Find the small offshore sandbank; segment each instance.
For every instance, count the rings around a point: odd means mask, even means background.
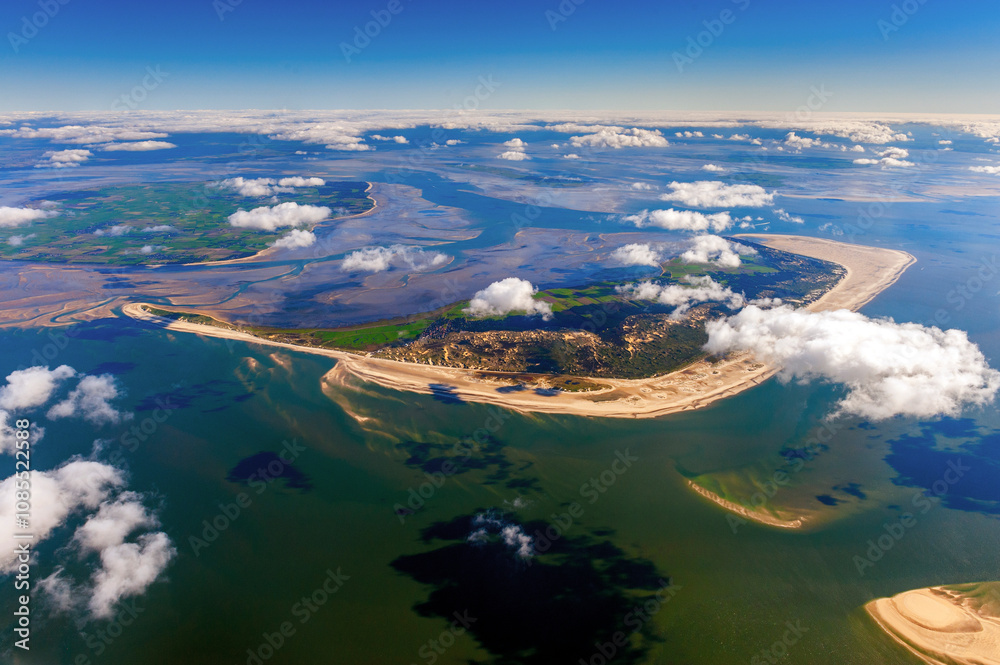
[[[1000,665],[1000,581],[932,587],[907,591],[888,598],[877,599],[865,605],[865,610],[889,636],[923,661],[931,665]]]

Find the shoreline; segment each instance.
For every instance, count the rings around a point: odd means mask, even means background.
[[[337,359],[339,363],[323,378],[342,382],[351,377],[392,389],[427,394],[439,394],[444,390],[456,400],[491,404],[521,412],[621,418],[653,418],[702,408],[753,387],[777,373],[778,369],[756,362],[748,353],[736,354],[716,362],[704,359],[670,373],[643,379],[581,378],[609,387],[604,390],[550,393],[527,385],[523,390],[498,392],[496,384],[484,382],[475,370],[412,363],[369,357],[345,351],[307,347],[262,339],[246,333],[156,317],[141,309],[142,303],[130,303],[122,309],[126,315],[163,325],[168,329],[286,348]],[[781,250],[842,265],[847,273],[836,285],[807,308],[816,311],[846,308],[856,311],[897,280],[916,259],[906,252],[850,244],[801,236],[746,234],[741,236]]]
[[[879,598],[868,603],[863,607],[872,620],[896,643],[924,662],[930,665],[996,665],[1000,663],[1000,582],[984,582],[978,583],[930,587],[903,592],[888,598]]]

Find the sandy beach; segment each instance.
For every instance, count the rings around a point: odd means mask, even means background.
[[[907,591],[888,598],[877,599],[865,605],[866,611],[888,635],[923,661],[932,665],[1000,665],[1000,582],[983,583],[933,587]]]
[[[122,309],[127,315],[164,325],[169,329],[293,349],[303,352],[335,358],[339,361],[326,378],[342,385],[349,377],[372,382],[384,387],[426,394],[447,393],[455,399],[493,404],[516,411],[621,418],[651,418],[701,408],[755,386],[775,374],[777,369],[755,361],[749,354],[735,354],[719,361],[703,360],[671,373],[644,379],[587,379],[608,386],[601,390],[582,392],[556,392],[528,386],[516,391],[499,391],[497,383],[484,381],[476,371],[372,358],[348,352],[293,345],[261,339],[246,333],[209,326],[175,321],[153,316],[136,303]],[[915,258],[905,252],[849,244],[828,240],[794,236],[752,234],[743,236],[771,247],[840,264],[848,271],[836,286],[808,307],[812,310],[858,309],[898,279]]]

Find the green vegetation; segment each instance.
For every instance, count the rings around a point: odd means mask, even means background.
[[[224,323],[203,315],[148,308],[151,313],[187,321],[241,330],[266,339],[293,344],[368,353],[377,357],[474,369],[501,382],[538,383],[562,390],[595,390],[604,386],[578,377],[641,378],[673,371],[704,357],[705,321],[729,313],[722,303],[706,303],[695,306],[683,320],[671,319],[673,307],[645,301],[637,301],[617,292],[618,282],[603,282],[577,287],[560,287],[541,291],[536,297],[551,304],[554,316],[549,320],[516,314],[468,320],[463,311],[467,300],[411,317],[335,329],[285,329]],[[795,305],[806,304],[831,288],[843,273],[843,269],[828,263],[755,245],[758,252],[737,269],[720,269],[703,265],[686,265],[676,261],[666,264],[660,282],[677,282],[686,275],[707,275],[749,298],[778,298]],[[546,375],[543,381],[514,378],[509,374]]]
[[[0,234],[0,258],[60,263],[83,263],[119,266],[127,265],[177,263],[225,260],[249,256],[265,248],[290,229],[284,228],[272,232],[235,228],[228,224],[227,217],[241,208],[246,210],[272,204],[269,198],[244,197],[229,189],[202,182],[185,182],[119,186],[75,191],[47,197],[59,214],[15,229],[4,229]],[[293,194],[278,194],[280,202],[293,201],[300,204],[321,205],[331,208],[334,216],[357,214],[371,209],[374,203],[366,194],[367,182],[328,182],[325,186],[296,188]],[[21,237],[21,245],[10,245],[9,241],[12,236]]]

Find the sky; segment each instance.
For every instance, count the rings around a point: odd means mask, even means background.
[[[798,0],[627,1],[591,0],[333,0],[312,1],[284,0],[4,0],[0,5],[0,112],[148,109],[524,109],[793,111],[808,102],[815,89],[823,91],[822,111],[953,113],[1000,113],[1000,47],[1000,3],[995,0],[839,0],[833,3]]]

